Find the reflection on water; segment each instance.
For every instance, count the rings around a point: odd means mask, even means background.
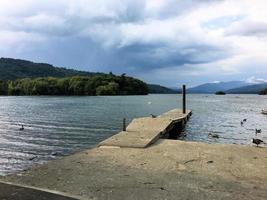
[[[146,116],[150,114],[159,114],[174,108],[181,106],[181,95],[149,95],[147,96],[87,97],[0,97],[0,174],[6,174],[29,168],[35,163],[42,163],[61,155],[67,155],[79,150],[92,147],[104,139],[118,132],[122,126],[122,120],[125,116],[128,122],[135,117]],[[251,95],[228,95],[224,96],[206,95],[188,95],[188,107],[193,110],[193,114],[184,132],[186,137],[181,138],[186,140],[201,141],[212,143],[227,143],[248,144],[255,133],[255,128],[262,129],[261,137],[267,140],[267,116],[260,114],[261,109],[267,107],[267,99],[265,96]],[[208,137],[208,133],[215,133],[221,136],[217,139]],[[240,121],[245,117],[247,120],[242,127]],[[24,124],[25,130],[21,131],[18,129]]]

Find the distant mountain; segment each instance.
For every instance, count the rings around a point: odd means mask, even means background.
[[[49,76],[54,77],[64,77],[79,76],[77,75],[84,76],[90,76],[99,74],[100,75],[102,73],[96,73],[81,71],[70,69],[55,67],[52,65],[44,63],[36,63],[29,61],[17,59],[7,58],[0,58],[0,80],[11,80],[23,78],[47,77]]]
[[[225,91],[226,93],[231,94],[258,94],[263,90],[267,88],[267,83],[262,83],[264,84],[258,84],[252,85],[241,87],[236,88]]]
[[[174,94],[179,92],[172,89],[159,85],[153,84],[148,84],[149,92],[149,93],[154,94]]]
[[[204,84],[191,88],[190,88],[186,91],[189,93],[212,93],[212,94],[217,92],[218,91],[226,91],[232,89],[246,86],[250,85],[252,85],[248,83],[243,81],[229,81],[231,82],[227,82],[209,83]]]

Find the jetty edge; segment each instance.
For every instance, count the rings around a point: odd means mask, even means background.
[[[168,112],[167,112],[155,117],[146,117],[133,119],[131,123],[128,126],[125,131],[120,132],[117,134],[99,143],[99,147],[111,146],[116,147],[141,148],[145,148],[156,142],[159,138],[166,137],[177,137],[179,133],[184,127],[188,120],[192,114],[192,110],[186,110],[185,114],[181,109],[174,109]]]
[[[70,196],[69,194],[65,194],[55,191],[47,190],[23,185],[19,185],[12,183],[4,182],[4,183],[0,181],[0,199],[3,200],[76,200],[81,198],[78,196]]]
[[[209,144],[205,143],[163,139],[161,133],[148,135],[150,141],[142,142],[142,144],[149,144],[142,147],[130,147],[122,145],[119,138],[117,143],[110,146],[106,146],[100,143],[98,147],[61,158],[33,168],[19,175],[11,175],[0,178],[4,182],[10,182],[20,185],[26,185],[32,187],[50,191],[56,191],[83,199],[106,199],[117,200],[154,199],[158,200],[165,199],[175,199],[209,200],[213,199],[228,200],[263,200],[267,199],[267,148],[258,148],[250,146],[223,144]],[[175,121],[180,123],[183,121],[175,114],[179,113],[175,111],[170,111],[155,118],[175,115],[177,120]],[[131,132],[135,120],[126,129],[131,137],[136,130]],[[170,123],[173,125],[165,125],[166,129],[172,126],[174,129],[176,123]],[[189,115],[181,116],[185,120]],[[157,130],[162,132],[165,128]]]

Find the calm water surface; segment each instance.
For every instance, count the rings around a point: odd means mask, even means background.
[[[105,97],[0,97],[0,175],[12,173],[26,169],[30,167],[34,164],[39,164],[55,158],[55,157],[70,154],[76,151],[92,147],[101,141],[118,132],[122,126],[122,120],[125,116],[128,122],[135,117],[146,116],[150,114],[159,114],[174,108],[181,107],[181,95],[150,95],[146,96],[127,96]],[[226,143],[249,144],[252,137],[254,137],[255,128],[262,129],[262,133],[259,137],[267,140],[267,116],[260,114],[261,110],[267,106],[267,97],[255,95],[228,95],[224,96],[206,95],[188,95],[188,108],[193,109],[193,115],[187,125],[185,132],[185,136],[180,139],[213,143]],[[220,135],[220,139],[212,139],[207,136],[212,132]],[[247,118],[247,121],[242,128],[240,122],[243,118]],[[25,131],[19,131],[20,125],[25,125]]]

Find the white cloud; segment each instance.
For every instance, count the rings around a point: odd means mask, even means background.
[[[267,83],[267,79],[261,78],[257,78],[253,76],[251,77],[246,80],[247,83],[256,84]]]

